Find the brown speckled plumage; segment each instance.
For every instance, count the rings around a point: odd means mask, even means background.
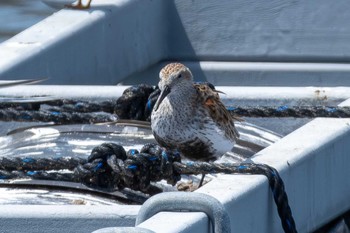
[[[160,145],[167,148],[179,150],[185,157],[196,160],[209,161],[217,158],[232,148],[239,135],[234,125],[234,119],[226,109],[221,101],[217,91],[206,84],[193,84],[193,79],[191,71],[181,63],[171,63],[164,67],[160,72],[160,78],[159,87],[161,90],[161,94],[151,115],[152,129],[155,138]]]
[[[160,71],[160,72],[163,77],[165,78],[169,77],[169,75],[178,71],[181,69],[183,69],[186,67],[183,64],[179,63],[171,63],[167,65]]]
[[[225,129],[225,136],[233,140],[237,140],[239,134],[234,125],[235,118],[233,118],[224,105],[221,101],[219,96],[219,92],[213,89],[206,84],[194,84],[194,86],[197,90],[197,96],[198,100],[197,102],[202,104],[207,110],[214,122],[218,124],[220,128]]]

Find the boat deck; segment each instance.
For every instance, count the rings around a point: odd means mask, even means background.
[[[227,94],[223,96],[226,105],[265,106],[298,105],[349,106],[350,68],[349,25],[342,23],[350,20],[350,14],[345,0],[334,3],[323,0],[317,3],[272,1],[267,3],[223,0],[220,5],[208,0],[195,1],[177,0],[172,1],[152,0],[102,0],[93,2],[91,9],[82,11],[67,9],[60,10],[41,22],[0,44],[0,80],[49,78],[40,85],[10,87],[1,90],[2,97],[48,95],[57,98],[117,98],[127,86],[141,83],[156,84],[160,68],[170,61],[181,61],[192,70],[196,81],[209,81]],[[268,164],[277,169],[284,181],[293,215],[299,232],[313,232],[350,209],[349,151],[350,123],[349,118],[284,119],[268,119],[252,118],[246,120],[283,135],[281,139],[251,157],[251,162]],[[24,205],[6,204],[0,210],[0,220],[3,232],[23,231],[30,232],[44,231],[61,233],[63,225],[67,232],[89,232],[106,227],[134,227],[140,205]],[[281,232],[282,228],[267,180],[264,176],[250,175],[220,175],[196,191],[213,197],[223,205],[229,215],[231,231],[244,232]],[[137,226],[156,232],[210,232],[208,217],[202,213],[160,212]],[[0,133],[7,133],[9,129],[2,129]],[[8,127],[17,127],[6,122]]]

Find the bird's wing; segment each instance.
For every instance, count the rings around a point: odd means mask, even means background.
[[[221,129],[225,131],[225,135],[229,138],[236,141],[239,136],[239,132],[237,130],[234,125],[234,121],[239,119],[232,116],[226,108],[222,102],[219,96],[219,92],[212,87],[206,84],[193,84],[198,93],[199,102],[203,104],[207,110],[213,120]]]

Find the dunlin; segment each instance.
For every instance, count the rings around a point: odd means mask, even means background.
[[[185,157],[192,160],[207,161],[215,160],[226,152],[231,150],[235,142],[238,138],[239,134],[234,125],[235,118],[229,113],[221,101],[217,90],[207,84],[194,84],[191,71],[185,65],[178,63],[172,63],[165,66],[160,72],[160,79],[159,86],[161,93],[153,109],[151,116],[151,123],[153,134],[157,142],[162,146],[168,149],[177,150]]]

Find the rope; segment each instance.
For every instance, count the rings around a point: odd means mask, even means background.
[[[45,170],[61,170],[63,169],[74,170],[75,167],[86,162],[86,159],[69,157],[46,158],[37,158],[23,157],[25,158],[17,157],[0,157],[0,170],[12,171]]]
[[[76,111],[76,107],[70,106],[54,107],[47,110],[33,111],[24,110],[16,108],[0,109],[0,121],[34,122],[52,122],[60,124],[87,124],[94,123],[111,122],[117,120],[120,116],[120,119],[150,120],[150,114],[152,109],[149,103],[144,109],[139,111],[136,107],[129,106],[130,111],[124,114],[122,110],[118,110],[119,115],[112,114],[97,108],[97,103],[93,103],[91,107],[87,102],[86,104],[77,106],[82,109]],[[350,107],[305,106],[281,106],[277,107],[263,106],[257,107],[229,107],[228,109],[231,114],[242,117],[283,117],[306,118],[324,117],[343,118],[350,118]],[[93,108],[96,112],[87,113]],[[133,113],[136,116],[132,117]]]
[[[161,148],[152,144],[148,144],[143,147],[139,153],[137,150],[129,150],[127,154],[123,147],[112,143],[106,143],[94,148],[88,159],[65,157],[54,158],[8,157],[0,157],[0,179],[28,178],[67,181],[80,182],[88,186],[108,190],[122,189],[126,187],[130,188],[134,190],[139,190],[147,193],[151,182],[156,182],[166,178],[168,183],[174,185],[181,179],[180,175],[172,170],[172,163],[176,161],[181,161],[179,154],[165,154]],[[74,173],[63,173],[57,170],[68,169]],[[56,172],[51,171],[56,170]]]
[[[283,106],[268,106],[246,107],[227,107],[231,114],[238,115],[244,117],[284,117],[305,118],[325,117],[346,118],[350,118],[350,107],[330,106],[289,106],[285,105]]]
[[[179,173],[184,174],[197,174],[214,173],[237,174],[256,174],[265,175],[268,179],[271,191],[272,191],[279,215],[281,220],[282,226],[285,232],[297,232],[295,224],[290,207],[289,208],[287,193],[286,195],[284,184],[277,170],[265,164],[241,163],[242,164],[219,163],[195,163],[191,162],[186,164],[176,163],[176,168]]]
[[[222,164],[199,162],[181,163],[181,158],[179,154],[163,150],[160,146],[152,144],[147,144],[139,151],[133,149],[126,152],[122,146],[111,143],[106,143],[94,148],[87,160],[79,158],[64,157],[56,158],[38,158],[36,159],[28,157],[22,158],[0,158],[0,179],[12,179],[25,178],[66,181],[75,182],[80,182],[92,188],[111,191],[117,189],[129,188],[147,193],[155,193],[161,191],[154,188],[150,182],[155,182],[165,179],[170,185],[175,185],[181,178],[181,174],[204,174],[208,173],[245,174],[259,174],[264,175],[268,178],[270,187],[273,193],[283,228],[285,232],[296,232],[295,224],[289,204],[283,181],[276,170],[268,165],[247,163],[237,164]],[[72,173],[60,172],[61,169],[69,169]]]
[[[72,124],[77,123],[86,124],[104,122],[109,122],[117,120],[117,116],[112,114],[101,112],[90,113],[68,112],[46,111],[47,110],[35,111],[30,111],[26,110],[22,111],[19,111],[15,109],[0,109],[0,120],[3,121],[34,122],[52,122],[60,124]]]
[[[264,175],[268,178],[284,231],[289,232],[296,232],[295,224],[285,191],[283,182],[276,170],[267,165],[261,164],[221,164],[194,162],[185,164],[181,164],[181,158],[179,154],[163,150],[158,145],[146,144],[140,151],[132,150],[126,152],[122,146],[110,143],[105,143],[93,149],[91,154],[87,160],[78,158],[65,157],[53,158],[0,158],[0,179],[12,179],[25,178],[79,182],[89,187],[108,191],[127,188],[153,194],[162,191],[150,184],[165,179],[169,184],[174,185],[181,179],[181,174],[195,174],[216,173],[259,174]],[[52,107],[47,110],[39,110],[41,105],[0,105],[0,120],[7,121],[32,121],[53,122],[62,124],[108,122],[117,120],[117,116],[110,113],[114,112],[122,119],[149,120],[152,109],[159,95],[160,90],[147,85],[139,85],[125,90],[123,94],[116,102],[106,101],[102,103],[74,100],[63,100],[44,103]],[[305,106],[308,108],[283,106],[279,107],[236,108],[228,107],[230,112],[241,116],[268,117],[350,117],[349,108],[341,107]],[[62,172],[61,169],[67,169],[72,172]]]
[[[64,124],[85,123],[92,123],[114,121],[117,115],[119,119],[144,120],[150,121],[150,116],[154,105],[160,93],[160,89],[148,85],[142,84],[137,86],[133,86],[126,89],[121,97],[117,101],[111,100],[100,102],[94,101],[72,100],[66,99],[60,100],[46,101],[41,104],[50,106],[40,110],[42,106],[38,102],[30,104],[28,103],[4,103],[0,104],[0,121],[33,121],[52,122]],[[330,106],[285,106],[229,106],[227,109],[234,115],[244,117],[283,117],[306,118],[325,117],[346,118],[350,118],[350,107]],[[207,84],[212,88],[215,88],[211,84]]]
[[[106,101],[92,101],[72,100],[65,99],[61,101],[59,101],[49,102],[45,104],[52,106],[47,110],[51,111],[62,112],[78,112],[82,113],[97,112],[102,112],[113,113],[116,105],[116,101],[112,100]]]
[[[115,108],[115,112],[121,119],[144,120],[149,119],[151,111],[148,110],[149,104],[148,99],[155,90],[152,86],[141,84],[142,85],[134,86],[128,88],[124,91],[122,96],[118,99]],[[158,97],[159,93],[157,96]]]
[[[0,103],[0,109],[6,109],[10,108],[15,109],[18,111],[25,110],[39,110],[40,108],[41,103]]]

